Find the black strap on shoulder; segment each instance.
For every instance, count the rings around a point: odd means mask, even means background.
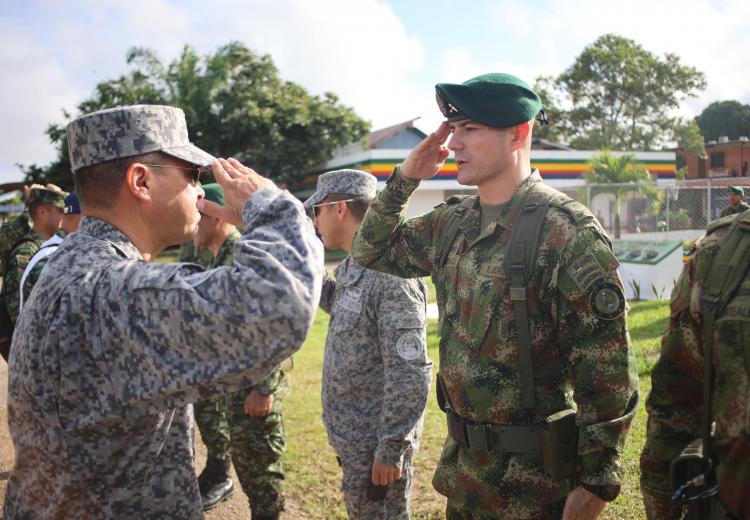
[[[703,451],[705,457],[712,457],[712,403],[714,383],[713,348],[713,337],[715,318],[724,308],[734,295],[750,269],[750,212],[745,212],[742,216],[736,219],[721,244],[703,287],[704,292],[701,298],[703,324],[704,370],[702,431]]]
[[[523,409],[534,410],[535,404],[530,329],[527,305],[527,285],[536,263],[536,256],[541,236],[541,232],[547,210],[550,203],[550,197],[542,191],[537,191],[532,186],[527,193],[512,225],[511,239],[506,255],[504,265],[506,277],[510,285],[510,296],[515,315],[519,352],[519,366]]]

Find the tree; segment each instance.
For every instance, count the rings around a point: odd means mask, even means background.
[[[734,140],[741,136],[750,136],[750,106],[733,100],[714,102],[704,109],[696,119],[698,125],[706,140],[718,140],[719,137],[726,136]]]
[[[588,149],[651,150],[666,144],[679,120],[673,117],[673,112],[685,98],[695,96],[706,84],[704,75],[692,67],[681,64],[678,56],[668,53],[661,58],[646,50],[634,41],[614,34],[605,34],[585,48],[572,65],[553,81],[548,78],[539,78],[537,83],[549,87],[544,93],[550,103],[548,109],[561,115],[558,121],[551,119],[551,124],[556,126],[555,134],[575,148]]]
[[[257,54],[240,43],[232,42],[210,55],[200,56],[187,45],[179,57],[167,65],[163,64],[151,50],[133,47],[128,53],[126,62],[133,70],[119,78],[98,84],[92,97],[81,102],[77,108],[80,114],[120,105],[144,103],[173,105],[184,109],[191,139],[195,144],[216,156],[235,158],[279,182],[293,183],[305,177],[309,172],[329,159],[335,149],[363,138],[369,130],[369,125],[351,109],[341,104],[335,94],[328,92],[320,96],[311,95],[300,85],[281,79],[270,56]],[[30,165],[22,168],[29,182],[53,182],[70,190],[72,186],[64,125],[50,125],[46,133],[58,147],[58,160],[47,166]],[[64,113],[67,120],[71,114]]]
[[[704,142],[704,137],[695,119],[690,120],[681,120],[674,126],[672,139],[677,143],[676,158],[676,162],[677,170],[676,174],[677,178],[684,179],[687,172],[687,152],[691,152],[696,154],[700,157],[706,157]]]
[[[662,200],[661,193],[657,190],[649,172],[642,166],[636,162],[634,155],[628,154],[613,156],[609,151],[605,150],[600,152],[589,161],[589,173],[584,176],[587,184],[596,186],[591,189],[591,196],[602,193],[608,193],[614,195],[615,229],[615,238],[620,238],[620,204],[627,194],[638,193],[649,199],[654,207],[659,206]]]

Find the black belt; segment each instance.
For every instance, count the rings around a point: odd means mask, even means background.
[[[464,448],[486,452],[529,454],[541,453],[541,444],[540,427],[536,425],[507,425],[488,423],[479,423],[462,419],[450,410],[446,415],[447,417],[449,435]]]

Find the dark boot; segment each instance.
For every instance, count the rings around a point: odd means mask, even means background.
[[[279,520],[280,518],[280,513],[269,515],[262,515],[251,512],[251,520]]]
[[[224,461],[209,456],[206,466],[199,476],[198,479],[203,511],[208,511],[233,494],[234,483],[228,474],[231,462],[230,460]]]

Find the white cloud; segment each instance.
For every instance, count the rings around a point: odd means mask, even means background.
[[[4,99],[14,99],[14,104],[4,104],[0,110],[5,125],[0,132],[0,177],[18,179],[21,175],[11,169],[9,174],[5,164],[38,162],[45,163],[55,156],[43,133],[48,122],[61,122],[60,109],[74,110],[77,103],[90,95],[97,82],[116,77],[126,72],[125,53],[132,46],[150,47],[165,63],[174,59],[186,43],[203,53],[211,52],[232,40],[239,40],[258,52],[270,54],[279,68],[284,79],[296,81],[318,95],[331,90],[377,127],[389,125],[420,114],[414,109],[425,97],[413,84],[412,77],[423,65],[424,51],[419,39],[408,35],[402,22],[385,2],[373,0],[321,0],[314,2],[303,0],[219,0],[209,3],[201,1],[137,0],[114,2],[80,0],[63,3],[42,2],[34,7],[32,16],[22,19],[0,19],[0,42],[5,50],[0,58],[5,70],[19,71],[17,79],[0,87]],[[24,30],[10,31],[15,26]]]

